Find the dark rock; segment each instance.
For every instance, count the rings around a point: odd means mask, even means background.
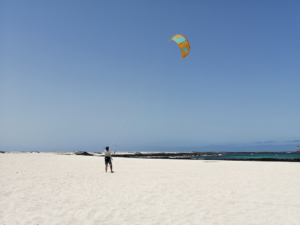
[[[0,151],[0,153],[6,153],[4,151]]]
[[[88,152],[82,151],[78,151],[73,153],[76,155],[82,155],[89,156],[93,156],[93,154],[89,154]]]

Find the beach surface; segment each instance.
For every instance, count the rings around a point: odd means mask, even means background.
[[[72,155],[64,155],[53,153],[6,153],[0,155],[0,225],[29,224],[70,224],[74,225],[91,224],[131,224],[173,224],[223,224],[260,224],[284,224],[300,224],[300,163],[282,162],[225,161],[184,160],[114,158],[113,163],[115,173],[105,172],[103,157]]]

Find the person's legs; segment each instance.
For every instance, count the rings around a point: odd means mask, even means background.
[[[113,171],[112,162],[111,164],[110,162],[110,167],[112,173]]]
[[[107,163],[105,166],[105,170],[107,173]]]

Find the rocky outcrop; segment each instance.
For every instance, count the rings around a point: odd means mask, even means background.
[[[87,152],[83,151],[78,151],[73,153],[76,155],[81,155],[88,156],[92,156],[94,155]]]

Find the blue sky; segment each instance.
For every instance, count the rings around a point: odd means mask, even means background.
[[[191,149],[208,146],[240,146],[239,150],[243,150],[242,146],[261,146],[282,146],[282,150],[295,150],[300,138],[300,106],[299,102],[300,78],[300,1],[9,1],[1,0],[0,8],[0,150],[77,151],[103,151],[102,146],[118,144],[118,151],[139,150],[158,150],[174,148]],[[167,41],[175,34],[183,34],[188,38],[191,48],[190,54],[182,61],[180,50],[175,43]]]

